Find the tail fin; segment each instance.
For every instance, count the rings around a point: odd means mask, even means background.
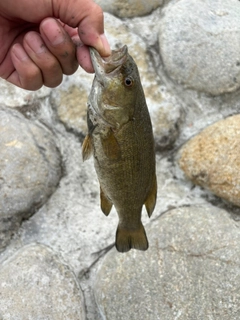
[[[126,252],[133,248],[133,249],[142,250],[147,250],[148,248],[148,242],[144,227],[143,227],[142,223],[141,223],[138,229],[126,229],[119,226],[118,227],[116,234],[116,247],[119,252]]]

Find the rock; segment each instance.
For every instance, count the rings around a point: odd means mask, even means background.
[[[103,318],[107,320],[111,319],[140,320],[147,319],[151,320],[162,319],[214,319],[218,318],[222,320],[233,319],[239,319],[240,295],[238,288],[240,284],[240,249],[239,244],[240,238],[239,227],[234,221],[230,219],[226,211],[207,205],[208,206],[183,207],[168,212],[150,225],[147,231],[149,236],[150,244],[148,251],[144,252],[133,250],[126,254],[120,254],[114,249],[107,255],[99,270],[95,284],[95,297]]]
[[[64,124],[67,129],[81,136],[82,134],[84,137],[87,132],[87,124],[86,120],[87,116],[87,102],[91,87],[93,79],[93,74],[89,74],[85,72],[82,68],[79,68],[76,73],[71,76],[65,76],[62,85],[52,90],[50,97],[50,102],[53,107],[56,111],[58,119]]]
[[[10,107],[14,107],[19,108],[24,107],[27,105],[32,105],[36,103],[38,99],[41,99],[47,97],[50,93],[52,89],[43,86],[42,88],[36,91],[32,91],[24,90],[11,84],[4,80],[0,78],[0,105],[4,105]]]
[[[55,190],[61,176],[61,158],[53,137],[50,131],[39,124],[29,121],[17,111],[11,110],[7,108],[0,108],[0,147],[1,151],[0,166],[0,250],[4,248],[9,241],[14,231],[18,228],[22,218],[27,218],[42,205],[46,202],[49,197]]]
[[[191,179],[194,183],[206,188],[218,196],[240,207],[240,187],[239,183],[240,177],[240,162],[239,158],[240,150],[240,138],[239,131],[240,115],[236,115],[219,121],[206,128],[199,134],[185,144],[180,151],[179,158],[179,165],[189,179]]]
[[[150,13],[157,8],[163,4],[163,0],[147,0],[149,1],[141,0],[123,0],[125,1],[119,0],[93,0],[99,5],[100,5],[103,10],[121,18],[133,17],[146,15]]]
[[[164,100],[159,102],[159,106],[154,110],[151,109],[150,113],[152,121],[155,143],[156,151],[162,151],[173,148],[175,142],[178,137],[182,122],[183,116],[182,108],[177,102],[172,99],[174,103],[170,103],[170,98],[168,103]]]
[[[216,0],[193,1],[189,0],[182,0],[180,1],[172,1],[165,7],[163,17],[160,23],[159,45],[162,58],[167,73],[172,80],[182,84],[186,87],[207,93],[213,95],[219,95],[225,93],[236,91],[240,86],[240,61],[239,57],[240,45],[240,27],[239,23],[240,9],[240,2],[234,2],[231,0],[227,0],[221,3]]]
[[[140,36],[130,31],[128,27],[123,24],[122,20],[119,19],[105,12],[104,19],[106,34],[112,49],[118,49],[124,45],[127,45],[129,53],[134,59],[137,64],[141,77],[142,83],[143,83],[146,95],[153,96],[155,97],[152,99],[157,99],[160,92],[159,83],[161,83],[160,79],[156,73],[153,69],[149,70],[150,66],[148,60],[147,46]]]
[[[7,320],[17,319],[22,320],[26,319],[33,320],[63,320],[67,319],[71,320],[80,320],[85,319],[85,312],[83,294],[77,282],[74,274],[67,266],[63,264],[55,253],[47,247],[39,244],[33,244],[22,248],[9,259],[5,261],[0,268],[0,307],[2,319]]]
[[[51,96],[51,103],[55,106],[58,118],[65,125],[68,130],[72,130],[79,134],[87,134],[87,99],[88,95],[86,90],[80,86],[78,87],[73,84],[69,88],[65,89],[61,89],[54,92]]]

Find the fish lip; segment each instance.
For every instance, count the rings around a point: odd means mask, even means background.
[[[92,47],[90,47],[90,53],[91,59],[95,73],[97,79],[102,86],[103,86],[107,76],[114,76],[119,70],[125,61],[126,61],[128,53],[128,49],[126,45],[124,45],[121,49],[117,50],[112,50],[111,56],[107,57],[101,57],[97,50]]]

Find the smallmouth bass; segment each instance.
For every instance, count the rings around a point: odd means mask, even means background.
[[[141,218],[142,205],[145,205],[149,218],[155,207],[157,191],[157,185],[155,169],[155,148],[151,122],[143,91],[137,66],[133,59],[129,54],[127,46],[123,46],[120,50],[112,50],[111,56],[103,59],[95,49],[90,48],[91,58],[95,72],[95,76],[88,101],[88,113],[87,117],[88,129],[88,134],[85,138],[82,147],[83,160],[88,159],[93,152],[95,168],[100,185],[100,192],[101,208],[105,216],[109,214],[114,204],[119,218],[115,244],[118,252],[128,252],[131,248],[142,250],[148,250],[148,242]]]

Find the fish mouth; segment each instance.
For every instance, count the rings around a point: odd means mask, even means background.
[[[111,55],[108,57],[101,57],[97,50],[91,47],[90,48],[90,53],[91,59],[95,73],[97,79],[103,86],[104,84],[104,79],[106,79],[106,76],[114,76],[125,62],[127,59],[128,53],[128,49],[126,45],[123,46],[123,47],[118,50],[112,50]]]

